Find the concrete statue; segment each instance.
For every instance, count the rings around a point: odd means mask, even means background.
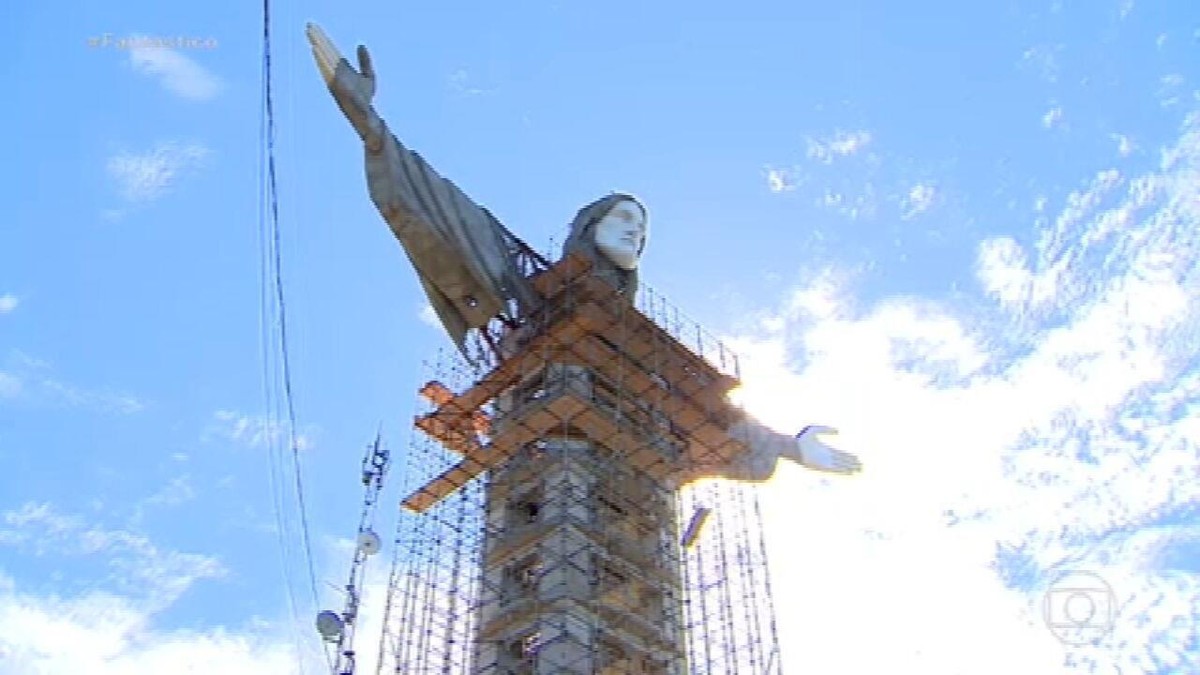
[[[366,174],[370,197],[409,257],[430,302],[451,339],[462,350],[465,335],[502,313],[516,318],[536,309],[537,296],[518,268],[516,257],[520,241],[487,210],[474,202],[455,185],[437,173],[420,155],[404,146],[372,106],[377,78],[367,48],[357,47],[357,70],[347,61],[318,26],[309,23],[307,33],[319,71],[338,106],[364,143]],[[562,254],[585,253],[594,263],[593,273],[612,284],[631,301],[637,292],[639,263],[646,244],[649,220],[646,208],[632,195],[614,192],[582,208],[572,222]],[[828,426],[809,426],[794,437],[774,431],[739,410],[729,432],[745,440],[749,451],[726,467],[705,467],[703,475],[686,477],[687,481],[716,474],[737,481],[764,481],[772,475],[781,457],[817,471],[850,474],[862,469],[857,457],[826,445],[818,436],[837,432]]]

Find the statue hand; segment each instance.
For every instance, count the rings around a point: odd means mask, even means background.
[[[797,434],[796,456],[790,457],[803,466],[814,470],[832,473],[851,474],[861,471],[861,463],[855,455],[832,448],[817,437],[823,434],[838,434],[837,429],[828,426],[814,425],[806,427]]]
[[[367,47],[360,45],[357,51],[359,70],[355,70],[336,48],[319,26],[310,22],[305,29],[319,70],[337,104],[363,140],[372,146],[377,145],[381,127],[379,119],[372,107],[372,101],[376,88],[375,73]]]

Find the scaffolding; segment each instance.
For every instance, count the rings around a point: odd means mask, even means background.
[[[404,497],[384,614],[379,669],[408,674],[535,675],[545,674],[666,675],[781,672],[760,513],[752,487],[694,479],[746,450],[727,430],[734,414],[726,397],[739,380],[735,355],[652,292],[643,292],[636,307],[591,273],[588,260],[574,255],[532,276],[542,308],[518,322],[500,323],[483,335],[476,365],[446,355],[435,364],[421,393],[425,409],[414,421],[420,431],[404,471]]]

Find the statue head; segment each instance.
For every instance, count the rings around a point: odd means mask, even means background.
[[[576,252],[582,252],[593,261],[595,274],[609,281],[631,298],[636,293],[638,265],[648,236],[648,215],[646,209],[637,198],[625,193],[612,193],[583,207],[574,218],[563,251],[564,257]]]
[[[628,271],[636,269],[647,238],[647,221],[645,209],[638,201],[627,199],[616,202],[594,225],[594,234],[596,246],[607,259],[619,268]]]

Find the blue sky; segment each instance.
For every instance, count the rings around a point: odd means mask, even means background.
[[[408,444],[421,361],[446,343],[421,317],[424,301],[412,270],[366,196],[359,145],[319,80],[303,34],[304,22],[317,20],[344,52],[368,43],[380,78],[376,105],[402,139],[539,250],[560,242],[577,207],[615,188],[642,195],[652,215],[644,279],[744,354],[745,405],[782,431],[821,421],[842,428],[841,446],[861,455],[867,470],[855,479],[825,479],[785,466],[763,490],[786,672],[854,673],[886,667],[930,673],[1199,672],[1200,530],[1197,492],[1200,179],[1200,7],[1182,2],[885,3],[835,3],[463,3],[292,3],[274,10],[280,208],[295,398],[320,602],[333,606],[350,559],[343,543],[357,524],[361,451],[380,423],[394,452]],[[260,7],[127,3],[117,7],[25,2],[0,29],[10,51],[9,157],[2,184],[10,213],[0,231],[0,530],[0,672],[157,672],[181,659],[228,672],[294,672],[297,634],[310,641],[311,594],[303,569],[290,574],[302,625],[295,628],[280,571],[279,524],[295,535],[294,505],[276,521],[269,473],[283,438],[263,394],[259,277]],[[1057,641],[1038,615],[1045,588],[1064,569],[1091,570],[1111,583],[1120,608],[1113,632],[1097,646],[1071,647]],[[178,49],[122,49],[121,38],[194,38]],[[293,535],[285,558],[304,559]]]

